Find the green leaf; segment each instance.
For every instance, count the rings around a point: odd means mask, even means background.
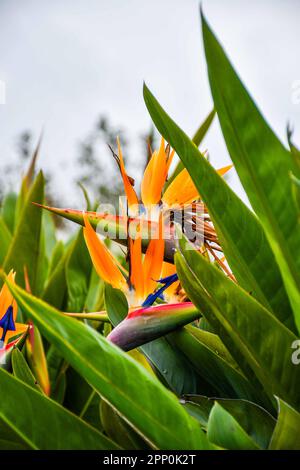
[[[17,434],[26,447],[33,449],[51,450],[84,449],[116,449],[117,447],[112,441],[80,419],[56,403],[5,371],[1,368],[0,373],[0,420],[3,420],[10,429]]]
[[[198,147],[204,138],[207,132],[210,127],[215,116],[215,110],[213,109],[209,114],[204,121],[197,130],[192,140],[193,140],[194,144]],[[179,161],[174,171],[171,176],[168,180],[165,186],[166,189],[169,185],[175,178],[184,168],[184,165],[182,161]]]
[[[292,186],[293,196],[297,206],[298,214],[300,214],[300,179],[295,176],[295,175],[291,173],[290,176],[292,184]]]
[[[57,308],[64,309],[67,292],[67,288],[66,273],[65,269],[67,261],[70,248],[66,250],[49,277],[46,284],[42,295],[42,299],[49,303]]]
[[[206,437],[201,431],[197,422],[186,413],[173,394],[165,389],[158,380],[149,373],[139,364],[115,346],[94,330],[79,322],[60,313],[52,307],[24,291],[19,286],[8,285],[21,308],[34,320],[48,341],[57,347],[66,360],[107,402],[111,404],[126,421],[144,438],[156,448],[169,449],[204,449],[209,447]]]
[[[4,218],[0,216],[0,241],[1,239],[0,248],[0,265],[2,265],[3,261],[4,260],[10,244],[12,239],[12,236],[3,219]]]
[[[56,237],[56,229],[53,215],[50,213],[46,211],[44,211],[42,220],[43,228],[45,235],[45,245],[46,255],[48,259],[50,259],[57,242]]]
[[[295,329],[292,311],[283,284],[281,275],[263,229],[257,218],[236,195],[202,155],[196,146],[165,112],[145,85],[144,88],[144,99],[149,112],[158,130],[175,150],[189,172],[194,183],[207,207],[221,243],[225,256],[239,283],[243,287],[255,297],[266,307],[272,310],[280,320]]]
[[[15,226],[15,214],[17,197],[16,193],[13,192],[9,192],[4,198],[2,204],[1,213],[4,221],[11,234],[13,234]]]
[[[200,389],[203,385],[203,381],[198,379],[199,377],[191,366],[190,361],[181,354],[180,350],[170,343],[167,338],[162,337],[140,347],[141,350],[151,363],[157,372],[168,386],[179,396],[185,393],[200,393]],[[105,288],[105,303],[108,314],[111,321],[114,326],[118,325],[126,316],[128,312],[128,306],[127,301],[123,293],[120,290],[114,289],[106,283]]]
[[[250,201],[264,228],[268,239],[280,269],[287,292],[294,310],[295,321],[300,332],[300,272],[299,239],[300,232],[297,208],[292,193],[292,187],[290,179],[290,171],[294,172],[295,166],[292,155],[282,144],[266,122],[240,80],[202,14],[203,37],[211,89],[214,101],[227,147],[238,174]]]
[[[18,378],[28,385],[37,390],[42,391],[30,369],[22,353],[16,348],[15,347],[12,353],[12,362],[13,374]]]
[[[17,273],[16,280],[20,285],[24,286],[24,267],[26,267],[32,292],[35,292],[36,286],[38,282],[37,275],[37,270],[39,255],[41,224],[42,215],[40,210],[32,204],[33,200],[42,202],[44,197],[44,179],[42,173],[39,173],[24,203],[23,209],[17,222],[13,238],[4,261],[3,267],[6,272],[13,268]]]
[[[49,277],[53,272],[64,254],[64,243],[60,240],[59,240],[53,249],[49,264],[49,268],[48,273]]]
[[[103,429],[101,425],[99,412],[100,396],[72,367],[68,367],[66,374],[66,393],[64,399],[64,406],[76,414],[96,428],[100,430]]]
[[[82,229],[80,229],[73,245],[73,247],[66,264],[66,277],[68,292],[68,296],[67,311],[72,312],[82,312],[85,306],[85,303],[88,292],[92,268],[92,263],[84,239]]]
[[[297,339],[295,335],[283,325],[267,310],[250,295],[197,252],[185,246],[188,242],[183,237],[179,242],[180,253],[176,254],[176,261],[177,271],[187,293],[190,298],[203,314],[218,330],[218,334],[241,368],[245,365],[241,358],[242,356],[271,397],[277,395],[295,407],[300,408],[300,399],[298,391],[300,384],[300,368],[294,365],[291,360],[291,345]]]
[[[278,401],[279,407],[279,414],[277,423],[271,440],[270,447],[271,450],[300,450],[300,436],[299,432],[300,426],[300,413],[283,401],[279,399]]]
[[[127,424],[113,409],[112,407],[102,400],[100,404],[100,408],[101,420],[106,434],[123,449],[128,450],[144,449],[148,447],[146,444]]]
[[[216,402],[213,407],[209,417],[207,432],[208,439],[216,445],[222,448],[230,450],[259,450],[259,446],[254,441],[243,429],[233,416],[217,402]]]
[[[32,325],[26,342],[26,353],[28,362],[40,386],[44,392],[48,395],[50,394],[50,382],[49,378],[48,367],[45,353],[43,341],[42,337],[36,325]]]
[[[214,403],[214,399],[209,398],[205,396],[199,395],[184,395],[180,401],[183,407],[188,411],[190,415],[196,418],[200,423],[202,427],[206,430],[210,412]]]
[[[215,335],[205,332],[193,327],[189,327],[173,333],[169,337],[173,343],[178,347],[187,358],[201,377],[211,384],[215,391],[213,396],[232,398],[242,398],[258,402],[261,398],[257,390],[245,377],[240,370],[237,370],[237,366],[233,367],[233,362],[231,358],[231,364],[222,358],[219,352],[219,342],[215,341],[216,345],[212,348],[211,344]],[[194,334],[190,334],[191,328]]]
[[[47,352],[47,356],[46,356],[50,382],[51,398],[55,400],[59,403],[63,403],[67,386],[66,379],[66,372],[68,369],[68,365],[58,350],[52,345],[50,345]]]

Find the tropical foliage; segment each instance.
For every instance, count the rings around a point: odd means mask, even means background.
[[[162,137],[159,148],[152,151],[138,191],[126,170],[120,142],[112,150],[128,202],[115,214],[94,207],[84,190],[88,206],[80,210],[49,207],[45,199],[43,174],[35,172],[38,148],[23,180],[19,194],[9,193],[4,197],[0,218],[0,255],[2,286],[0,294],[0,449],[7,449],[300,449],[299,429],[300,425],[300,302],[299,207],[300,153],[288,135],[289,148],[282,144],[267,123],[235,71],[215,36],[202,15],[202,31],[214,108],[191,140],[168,115],[145,84],[144,100],[152,120]],[[245,205],[226,183],[226,174],[232,166],[215,170],[199,148],[216,112],[230,157],[251,204]],[[77,232],[65,241],[58,240],[53,215],[65,218],[77,226]],[[176,155],[181,159],[174,167]]]

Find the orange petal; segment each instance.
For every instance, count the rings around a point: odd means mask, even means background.
[[[14,321],[16,321],[17,313],[18,309],[17,304],[10,291],[7,285],[5,284],[4,284],[0,292],[0,318],[2,318],[5,314],[9,306],[12,305],[13,309],[13,313]],[[16,273],[12,270],[8,273],[7,279],[10,283],[15,284],[15,275]]]
[[[7,331],[5,339],[4,344],[5,345],[13,338],[19,335],[24,333],[28,328],[28,325],[19,323],[15,323],[16,329],[15,331]],[[3,330],[0,326],[0,338],[2,335]]]
[[[157,283],[156,281],[160,278],[164,256],[163,224],[162,215],[160,215],[158,227],[158,239],[152,239],[149,244],[145,255],[143,264],[144,284],[144,295],[145,297],[153,291],[157,287]]]
[[[162,198],[163,201],[166,205],[171,206],[178,204],[187,204],[199,198],[199,194],[197,189],[194,184],[187,170],[184,168],[175,178],[168,187],[164,194]]]
[[[226,174],[233,166],[232,164],[221,168],[217,170],[217,173],[222,176]]]
[[[165,204],[169,206],[177,205],[188,204],[200,197],[198,191],[191,178],[186,168],[184,168],[175,178],[172,182],[168,187],[163,196],[162,199]],[[228,165],[217,170],[218,174],[222,176],[226,174],[232,167],[232,165]]]
[[[120,169],[123,181],[125,193],[127,198],[129,207],[131,207],[135,205],[138,205],[138,198],[134,189],[130,181],[126,172],[122,153],[119,138],[117,138],[118,150],[119,157],[120,161]]]
[[[142,254],[141,237],[137,235],[136,240],[130,239],[130,258],[131,274],[130,279],[135,291],[135,296],[138,302],[144,299],[144,282],[142,274],[143,270],[142,258]]]
[[[120,289],[125,289],[126,281],[123,275],[120,271],[114,258],[103,242],[99,239],[96,233],[93,229],[88,219],[88,217],[85,213],[83,214],[85,226],[83,230],[86,243],[94,266],[99,276],[106,282],[110,284],[114,287]]]
[[[167,177],[168,167],[171,154],[168,159],[168,156],[165,150],[165,143],[162,137],[159,151],[154,151],[148,164],[145,170],[143,178],[141,185],[141,192],[142,200],[145,206],[149,206],[153,204],[157,204],[161,199],[161,193]]]
[[[162,278],[168,277],[176,273],[176,266],[173,264],[167,262],[163,262],[161,277]],[[180,283],[178,280],[177,282],[175,282],[164,291],[164,293],[168,299],[168,302],[173,301],[174,301],[175,295],[178,287]]]

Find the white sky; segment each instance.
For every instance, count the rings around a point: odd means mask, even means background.
[[[73,180],[73,159],[76,154],[78,143],[89,133],[99,114],[106,114],[115,125],[125,127],[133,141],[136,136],[149,128],[150,120],[142,98],[142,84],[144,80],[171,116],[187,133],[192,134],[212,107],[201,38],[198,0],[1,0],[0,5],[0,79],[6,82],[6,104],[0,106],[0,166],[14,158],[16,136],[25,129],[32,129],[36,138],[44,124],[45,132],[40,161],[41,166],[56,173],[56,189],[69,206],[75,205],[78,190]],[[297,126],[300,114],[300,106],[292,103],[292,83],[300,78],[300,65],[298,55],[300,39],[300,2],[296,0],[204,0],[203,5],[206,16],[240,74],[274,129],[284,139],[287,120]],[[204,144],[210,153],[212,163],[218,167],[229,161],[216,121]],[[139,156],[140,144],[134,144],[130,155],[132,172]],[[228,182],[242,195],[236,176],[232,174]],[[295,133],[295,141],[300,141],[299,125]]]

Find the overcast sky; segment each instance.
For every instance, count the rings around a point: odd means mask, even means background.
[[[78,144],[90,131],[100,114],[106,114],[114,124],[125,128],[134,143],[137,135],[149,128],[150,120],[142,98],[142,84],[144,80],[168,112],[188,134],[192,134],[213,106],[208,84],[200,30],[199,0],[0,0],[0,79],[6,83],[6,103],[0,106],[0,166],[14,158],[16,136],[25,129],[33,130],[36,139],[44,124],[45,133],[39,165],[56,173],[56,190],[70,206],[75,203],[77,189],[73,180],[74,174],[72,161],[78,150]],[[203,0],[203,5],[206,16],[240,74],[274,129],[284,139],[287,120],[296,126],[295,138],[300,143],[300,128],[299,124],[300,105],[292,102],[292,86],[300,77],[299,47],[300,41],[300,2],[296,0]],[[217,167],[228,163],[229,159],[216,121],[203,146],[209,150],[212,163]],[[130,156],[132,172],[139,157],[140,145],[134,144]],[[241,196],[242,194],[234,173],[228,181]]]

